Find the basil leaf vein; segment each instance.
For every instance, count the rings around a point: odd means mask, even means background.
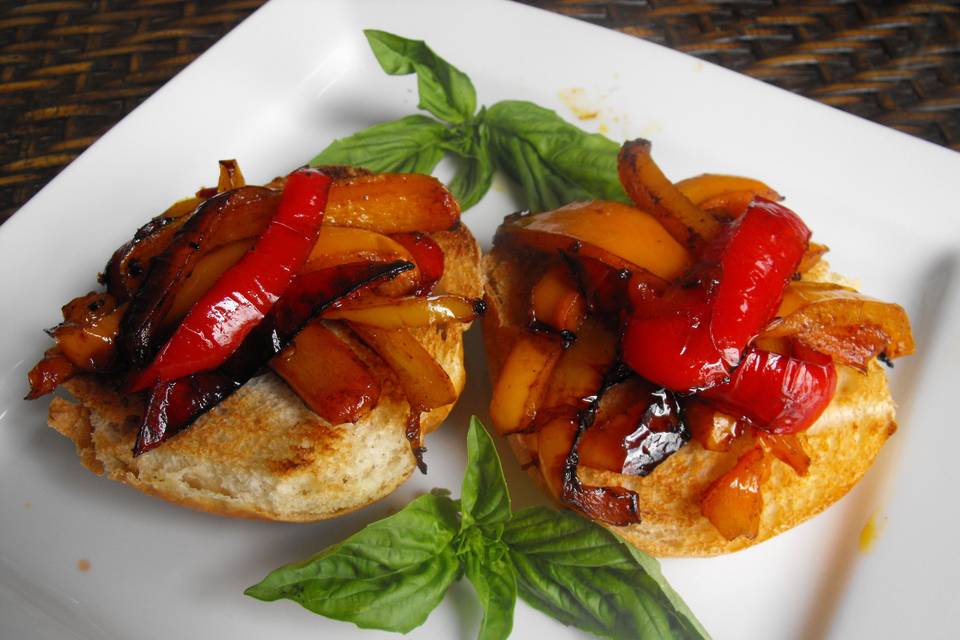
[[[467,435],[467,466],[462,486],[461,505],[461,532],[475,525],[480,527],[487,536],[499,541],[503,524],[511,519],[511,510],[509,494],[496,448],[490,436],[480,421],[474,416],[471,420]]]
[[[477,640],[503,640],[509,637],[512,628],[514,611],[517,595],[517,582],[516,571],[506,546],[500,542],[489,542],[482,547],[466,555],[464,572],[474,588],[481,603],[484,614]]]
[[[508,547],[516,570],[520,595],[533,606],[566,623],[607,638],[707,638],[705,630],[664,581],[656,561],[633,549],[612,533],[596,524],[570,512],[558,512],[540,507],[533,507],[516,513],[504,529],[502,539]]]
[[[619,145],[601,134],[590,134],[567,122],[553,111],[530,102],[509,100],[496,103],[487,109],[485,121],[488,127],[492,151],[497,164],[519,183],[523,190],[530,210],[538,211],[556,208],[572,201],[597,198],[629,202],[619,181],[616,164]]]

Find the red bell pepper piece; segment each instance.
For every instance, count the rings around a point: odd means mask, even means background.
[[[625,362],[644,378],[676,391],[704,389],[722,383],[740,360],[744,349],[774,315],[787,285],[808,246],[810,232],[796,214],[775,202],[758,199],[707,249],[703,258],[683,284],[675,285],[662,296],[644,304],[634,303],[634,309],[625,326],[623,348]]]
[[[288,178],[276,213],[252,249],[224,273],[195,304],[150,365],[133,376],[128,387],[130,392],[146,389],[152,385],[184,377],[197,372],[212,370],[225,362],[288,287],[305,262],[318,237],[332,179],[317,170],[304,168],[293,172]]]
[[[837,376],[835,367],[829,357],[810,351],[796,353],[796,357],[753,349],[748,351],[740,366],[734,371],[729,382],[703,392],[700,396],[735,415],[745,416],[759,428],[777,434],[797,433],[809,427],[821,414],[831,400],[836,390]]]
[[[424,296],[429,295],[437,282],[442,276],[444,272],[444,252],[435,241],[427,235],[419,232],[392,234],[390,237],[396,241],[409,251],[416,263],[419,270],[419,286],[413,295]]]
[[[732,225],[725,245],[719,253],[720,279],[712,302],[713,312],[710,323],[710,331],[714,342],[729,366],[736,366],[745,347],[773,317],[783,296],[783,292],[794,274],[808,246],[811,233],[799,217],[781,204],[758,198],[751,203],[745,215]]]
[[[627,321],[622,343],[624,362],[643,377],[667,388],[678,391],[703,388],[722,383],[730,375],[727,366],[711,338],[709,326],[711,312],[708,293],[702,288],[684,289],[672,286],[664,296],[649,303],[650,315],[642,315],[645,309],[635,313]]]
[[[306,323],[334,303],[370,285],[391,278],[414,267],[410,262],[376,263],[359,262],[343,264],[299,275],[279,299],[263,320],[249,333],[235,352],[216,370],[198,373],[173,381],[158,383],[152,387],[134,450],[135,456],[154,448],[171,436],[186,428],[198,417],[218,404],[259,372],[276,355],[281,352]]]
[[[238,224],[240,235],[260,236],[276,212],[281,194],[264,187],[241,187],[212,197],[197,208],[171,237],[157,239],[162,246],[152,246],[149,253],[160,252],[150,256],[142,256],[149,261],[127,266],[128,272],[134,266],[143,271],[142,283],[131,283],[129,306],[121,321],[117,338],[117,350],[120,360],[131,370],[143,369],[151,362],[170,334],[164,331],[164,322],[187,276],[200,260],[202,252],[220,247],[234,236],[231,230]],[[171,221],[163,230],[179,224]]]

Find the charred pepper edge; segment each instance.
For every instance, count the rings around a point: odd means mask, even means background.
[[[259,372],[269,360],[284,348],[302,327],[338,299],[352,294],[360,289],[385,279],[389,279],[414,268],[414,264],[404,260],[380,265],[373,263],[348,263],[338,267],[346,267],[357,264],[364,264],[373,269],[382,269],[378,274],[353,284],[332,299],[312,307],[310,314],[301,321],[295,317],[293,327],[279,327],[277,315],[283,308],[278,303],[226,362],[214,371],[200,373],[173,381],[156,385],[151,388],[147,408],[140,426],[133,452],[136,457],[162,444],[167,438],[188,428],[198,418],[228,397]],[[182,425],[175,425],[171,431],[166,424],[152,425],[148,423],[150,404],[161,401],[160,394],[169,394],[168,388],[176,384],[200,379],[206,382],[221,383],[224,389],[214,392],[220,394],[212,403],[202,403],[200,409],[188,417]],[[272,352],[265,358],[252,357],[246,351],[258,348],[253,343],[264,338],[262,330],[272,317],[275,326],[265,338],[270,340]],[[286,337],[277,333],[282,329]],[[245,362],[246,358],[254,362]],[[154,435],[159,430],[159,437]]]

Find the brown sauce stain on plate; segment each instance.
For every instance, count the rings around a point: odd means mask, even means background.
[[[599,109],[590,107],[585,105],[585,91],[581,88],[571,88],[559,91],[559,96],[564,103],[573,113],[579,120],[583,121],[596,119],[599,115]]]
[[[619,131],[618,135],[629,137],[629,117],[617,111],[611,107],[607,100],[610,96],[620,89],[616,86],[611,86],[606,93],[595,94],[580,87],[565,88],[558,91],[558,96],[563,104],[567,107],[576,119],[583,122],[596,122],[598,131],[606,136],[613,128]]]
[[[77,561],[77,569],[82,572],[87,572],[91,569],[91,564],[89,560],[85,559],[81,559]]]

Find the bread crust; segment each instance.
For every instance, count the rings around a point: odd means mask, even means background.
[[[107,382],[92,376],[78,376],[61,385],[73,398],[54,397],[49,408],[48,424],[74,442],[82,463],[93,472],[127,484],[143,492],[194,509],[227,516],[299,522],[332,518],[361,508],[391,493],[410,476],[416,465],[404,433],[409,407],[392,371],[354,335],[337,323],[328,323],[369,366],[382,385],[379,403],[366,417],[354,424],[331,425],[309,410],[288,386],[271,372],[255,378],[163,446],[135,458],[131,455],[136,433],[144,409],[142,396],[122,396]],[[429,234],[444,250],[446,268],[436,290],[471,297],[483,295],[479,247],[465,225]],[[413,335],[438,361],[450,377],[459,395],[465,384],[462,335],[468,326],[452,323],[410,330]],[[453,408],[452,404],[424,413],[421,424],[425,434],[436,429]]]
[[[772,463],[770,477],[763,485],[764,506],[757,538],[726,541],[700,512],[700,498],[711,482],[732,466],[749,442],[739,442],[727,452],[711,452],[692,441],[667,459],[646,478],[581,467],[578,472],[582,480],[589,484],[624,487],[638,493],[641,522],[623,527],[607,526],[637,547],[655,556],[706,556],[726,553],[749,547],[789,529],[827,508],[850,490],[870,466],[887,438],[896,430],[895,408],[882,367],[874,360],[865,375],[847,367],[838,367],[838,385],[835,397],[819,419],[800,437],[811,459],[808,475],[801,477],[780,460]],[[526,320],[529,291],[542,268],[543,257],[508,240],[498,242],[484,260],[487,310],[483,328],[491,375],[495,384],[505,359]],[[521,464],[529,464],[534,458],[521,437],[509,436],[510,445]],[[804,279],[841,282],[822,262]],[[539,469],[533,464],[526,469],[545,491]]]

